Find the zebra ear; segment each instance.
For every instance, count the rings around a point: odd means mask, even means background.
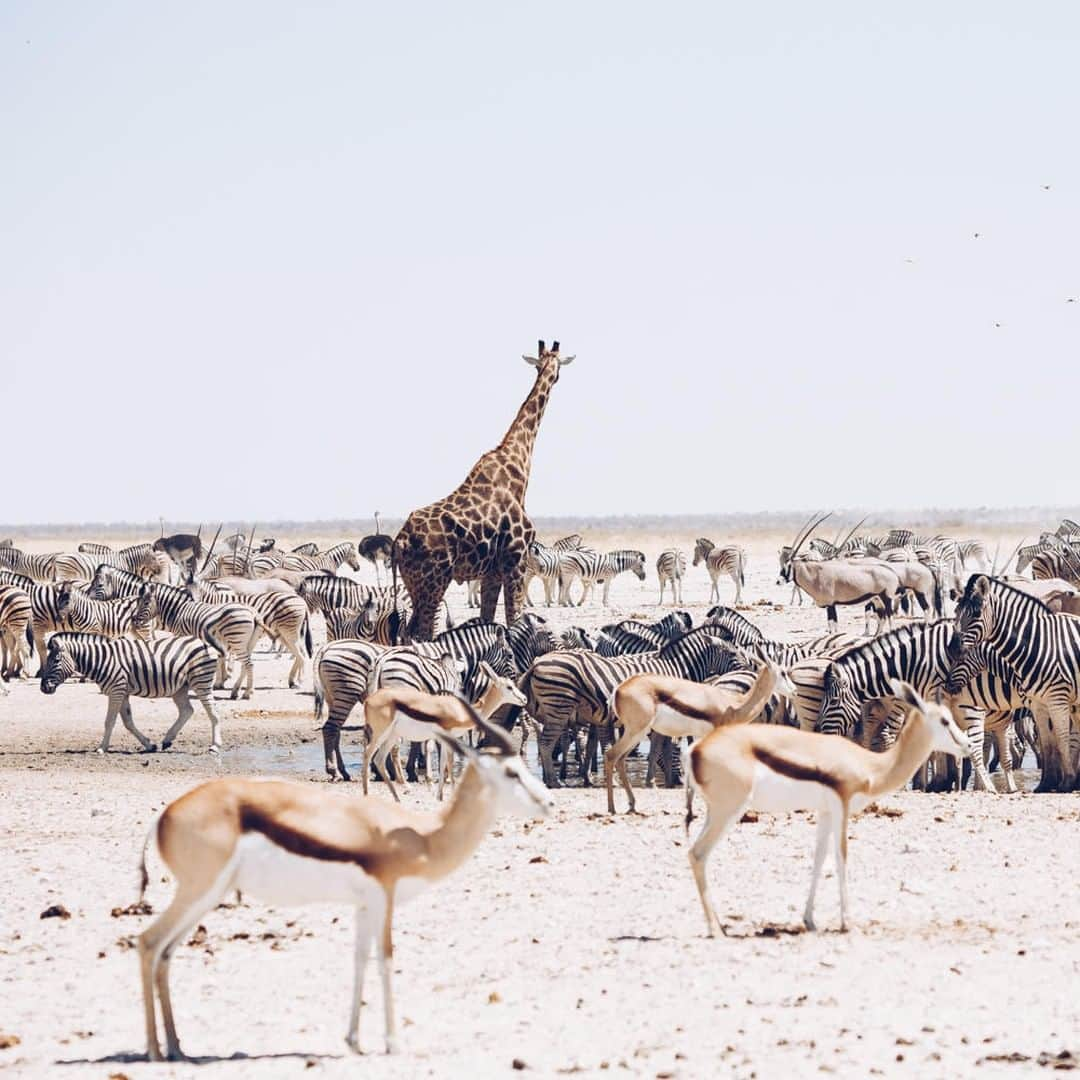
[[[990,579],[984,575],[980,575],[976,581],[975,586],[975,591],[980,597],[985,599],[990,593]]]

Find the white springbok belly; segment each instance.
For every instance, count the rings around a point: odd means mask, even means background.
[[[438,725],[430,722],[419,721],[409,717],[400,712],[396,712],[393,728],[393,736],[412,741],[423,741],[435,738],[434,731],[438,730]],[[457,734],[449,732],[446,734]]]
[[[757,763],[754,768],[754,781],[749,808],[767,812],[791,812],[797,810],[831,810],[836,800],[836,795],[832,790],[817,782],[791,779],[773,771],[761,763]]]
[[[280,847],[260,833],[246,833],[238,842],[234,856],[234,875],[231,887],[271,905],[296,905],[323,902],[377,907],[383,903],[384,893],[381,884],[358,865],[296,855]],[[425,878],[400,878],[395,893],[395,903],[404,902],[421,892],[428,884]]]
[[[659,734],[675,738],[690,737],[695,739],[702,738],[713,730],[713,725],[705,721],[688,717],[667,705],[659,705],[652,726],[653,730]]]

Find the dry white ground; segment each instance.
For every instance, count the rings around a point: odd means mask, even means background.
[[[119,727],[112,755],[95,755],[105,705],[93,687],[69,685],[47,699],[29,682],[0,697],[0,827],[5,838],[0,915],[0,1034],[20,1040],[0,1051],[0,1066],[16,1075],[80,1077],[357,1075],[373,1077],[509,1075],[519,1063],[534,1075],[750,1076],[809,1075],[1018,1075],[1032,1072],[1040,1054],[1080,1053],[1080,796],[894,795],[852,824],[851,867],[854,930],[836,934],[837,900],[831,874],[820,897],[821,934],[799,933],[814,826],[807,815],[767,817],[740,826],[717,848],[710,871],[728,936],[709,942],[686,860],[681,791],[641,791],[642,817],[607,817],[601,791],[560,790],[554,817],[534,827],[506,819],[462,871],[398,911],[395,966],[403,1052],[392,1059],[381,1054],[381,999],[372,976],[361,1033],[368,1053],[359,1061],[344,1046],[351,978],[350,912],[333,906],[275,910],[252,903],[217,910],[173,963],[174,998],[182,1040],[202,1064],[145,1064],[138,973],[131,941],[148,917],[109,914],[135,899],[137,850],[155,812],[200,780],[227,773],[286,775],[321,783],[320,743],[308,693],[284,690],[284,663],[261,656],[253,701],[222,704],[226,753],[206,756],[207,724],[198,712],[172,752],[143,756]],[[775,585],[775,538],[750,538],[749,601],[769,600],[749,614],[771,633],[804,636],[822,631],[824,614],[808,608],[774,608],[788,593]],[[647,586],[622,577],[613,588],[614,609],[551,613],[554,622],[592,626],[630,612],[656,613],[652,558],[671,541],[690,549],[692,536],[596,537],[599,546],[643,546],[651,558]],[[170,723],[171,703],[135,702],[137,723],[155,738]],[[690,570],[686,605],[700,618],[709,595],[703,569]],[[159,911],[172,887],[155,858],[148,899]],[[432,805],[431,793],[415,785],[405,798]],[[38,917],[56,903],[70,911],[69,919]],[[359,787],[341,785],[337,797],[357,798]],[[354,761],[358,735],[346,735]]]

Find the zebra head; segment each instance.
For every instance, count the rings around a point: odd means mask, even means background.
[[[40,686],[41,692],[52,695],[60,685],[77,671],[76,663],[72,655],[64,647],[66,643],[62,635],[55,635],[49,640],[45,664],[41,673]]]
[[[957,606],[955,617],[955,629],[948,646],[948,652],[953,668],[965,651],[975,648],[989,637],[994,625],[994,609],[991,581],[986,575],[976,574],[969,579],[963,595]]]
[[[635,551],[631,553],[632,562],[630,568],[640,581],[645,581],[646,577],[646,558],[643,552]]]
[[[132,620],[132,628],[138,633],[144,633],[150,629],[152,621],[159,613],[157,593],[153,584],[147,583],[141,587]]]
[[[822,733],[850,737],[861,715],[861,704],[852,684],[849,674],[842,668],[833,663],[827,670],[824,681],[824,693],[816,726],[816,730]]]
[[[66,581],[56,586],[56,599],[57,613],[62,617],[68,617],[72,602],[72,588],[70,582]]]
[[[706,538],[696,538],[692,566],[696,567],[703,561],[707,559],[708,555],[716,545],[710,539]]]

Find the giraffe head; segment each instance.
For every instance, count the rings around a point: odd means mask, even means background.
[[[536,367],[541,371],[551,368],[553,375],[553,382],[558,379],[559,370],[573,361],[575,356],[564,357],[560,355],[560,345],[559,341],[554,341],[550,349],[546,348],[545,341],[541,338],[538,342],[538,352],[536,358],[523,354],[523,359],[528,363]]]

